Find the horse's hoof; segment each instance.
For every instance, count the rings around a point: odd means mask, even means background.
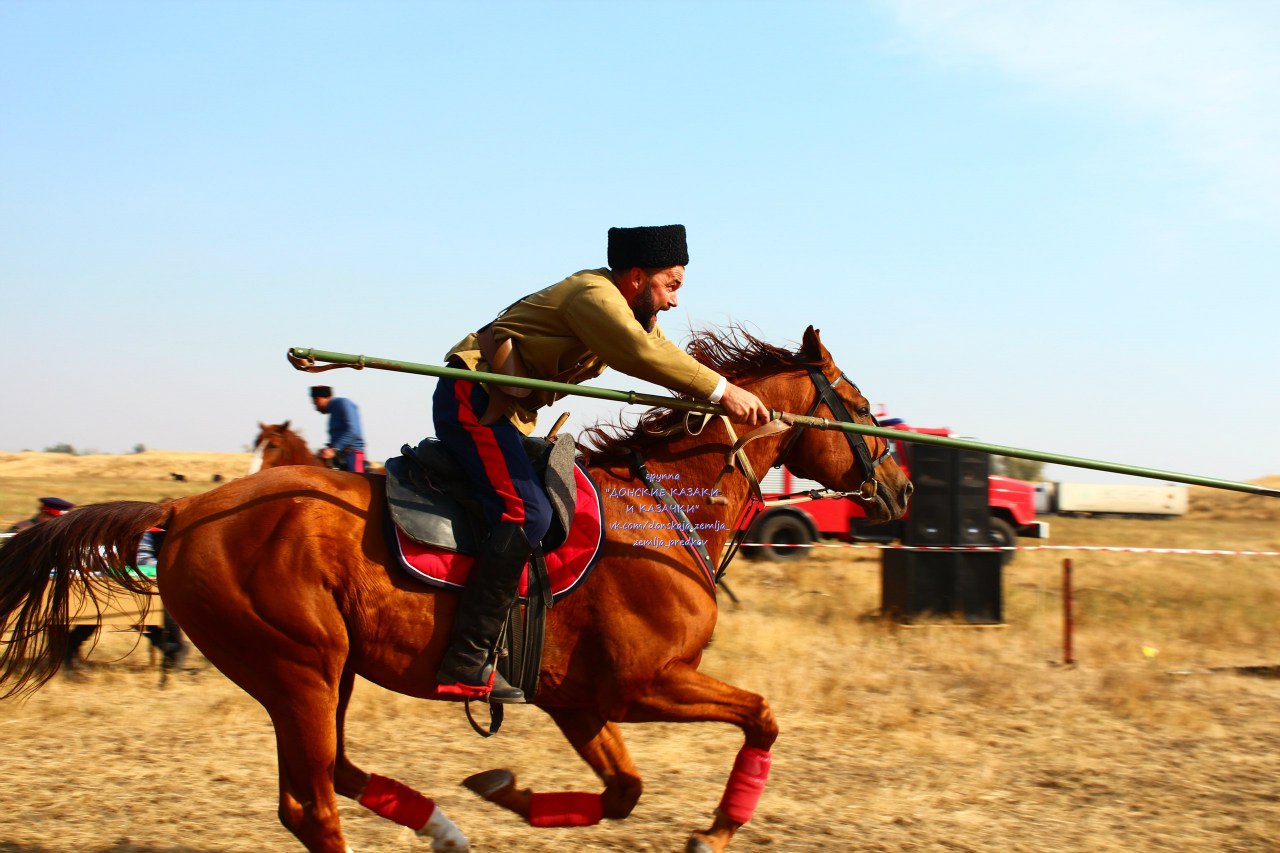
[[[486,800],[492,800],[495,795],[507,788],[514,788],[515,782],[515,776],[510,770],[496,769],[475,774],[465,779],[462,784],[470,790]]]
[[[520,790],[516,788],[516,776],[509,770],[490,770],[469,777],[463,781],[464,785],[487,801],[511,811],[528,820],[532,794],[529,789]]]
[[[712,847],[702,839],[695,837],[690,837],[686,843],[685,853],[715,853]]]

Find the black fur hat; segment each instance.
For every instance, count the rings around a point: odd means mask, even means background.
[[[318,385],[310,387],[310,396],[313,398],[327,398],[332,397],[332,387],[325,385]]]
[[[608,266],[614,270],[625,270],[633,267],[658,268],[689,264],[685,226],[677,224],[662,226],[649,226],[625,228],[610,228],[608,234]]]

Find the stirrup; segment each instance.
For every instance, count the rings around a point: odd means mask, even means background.
[[[489,693],[488,700],[491,704],[523,704],[526,700],[523,690],[512,685],[495,670],[495,676]]]
[[[522,690],[513,686],[498,672],[496,667],[491,667],[487,684],[473,684],[460,680],[448,682],[438,681],[436,685],[437,694],[444,698],[457,699],[466,701],[483,699],[493,704],[521,704],[525,702],[525,696]],[[437,678],[444,677],[457,678],[456,674],[451,673],[447,675],[438,674]]]

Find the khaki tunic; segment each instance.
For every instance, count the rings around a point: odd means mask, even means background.
[[[707,400],[719,384],[720,376],[690,356],[664,335],[656,325],[651,332],[642,327],[606,269],[580,271],[562,281],[526,297],[505,310],[493,323],[496,344],[511,338],[529,377],[574,384],[599,376],[608,367],[698,399]],[[508,406],[510,420],[525,434],[532,433],[538,408],[551,404],[564,395],[536,390]],[[477,333],[472,333],[453,347],[446,356],[462,362],[468,369],[490,371],[479,347]]]

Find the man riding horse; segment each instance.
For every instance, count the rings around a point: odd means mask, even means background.
[[[328,429],[329,443],[317,453],[319,458],[341,470],[358,473],[364,473],[364,444],[358,406],[347,398],[333,396],[332,387],[325,385],[316,385],[309,390],[313,405],[317,411],[329,417]]]
[[[684,225],[608,229],[608,268],[580,271],[507,307],[490,323],[460,341],[446,356],[449,366],[577,384],[600,375],[608,367],[698,399],[720,403],[735,422],[754,425],[768,421],[769,411],[756,395],[732,383],[691,357],[665,336],[656,323],[657,313],[675,307],[689,258]],[[533,430],[537,409],[556,402],[550,393],[457,379],[441,379],[434,394],[433,411],[436,436],[455,454],[475,486],[490,532],[462,593],[447,652],[437,673],[440,693],[465,698],[489,697],[495,703],[523,703],[523,692],[506,682],[494,665],[494,649],[527,561],[550,525],[552,510],[520,441]]]

